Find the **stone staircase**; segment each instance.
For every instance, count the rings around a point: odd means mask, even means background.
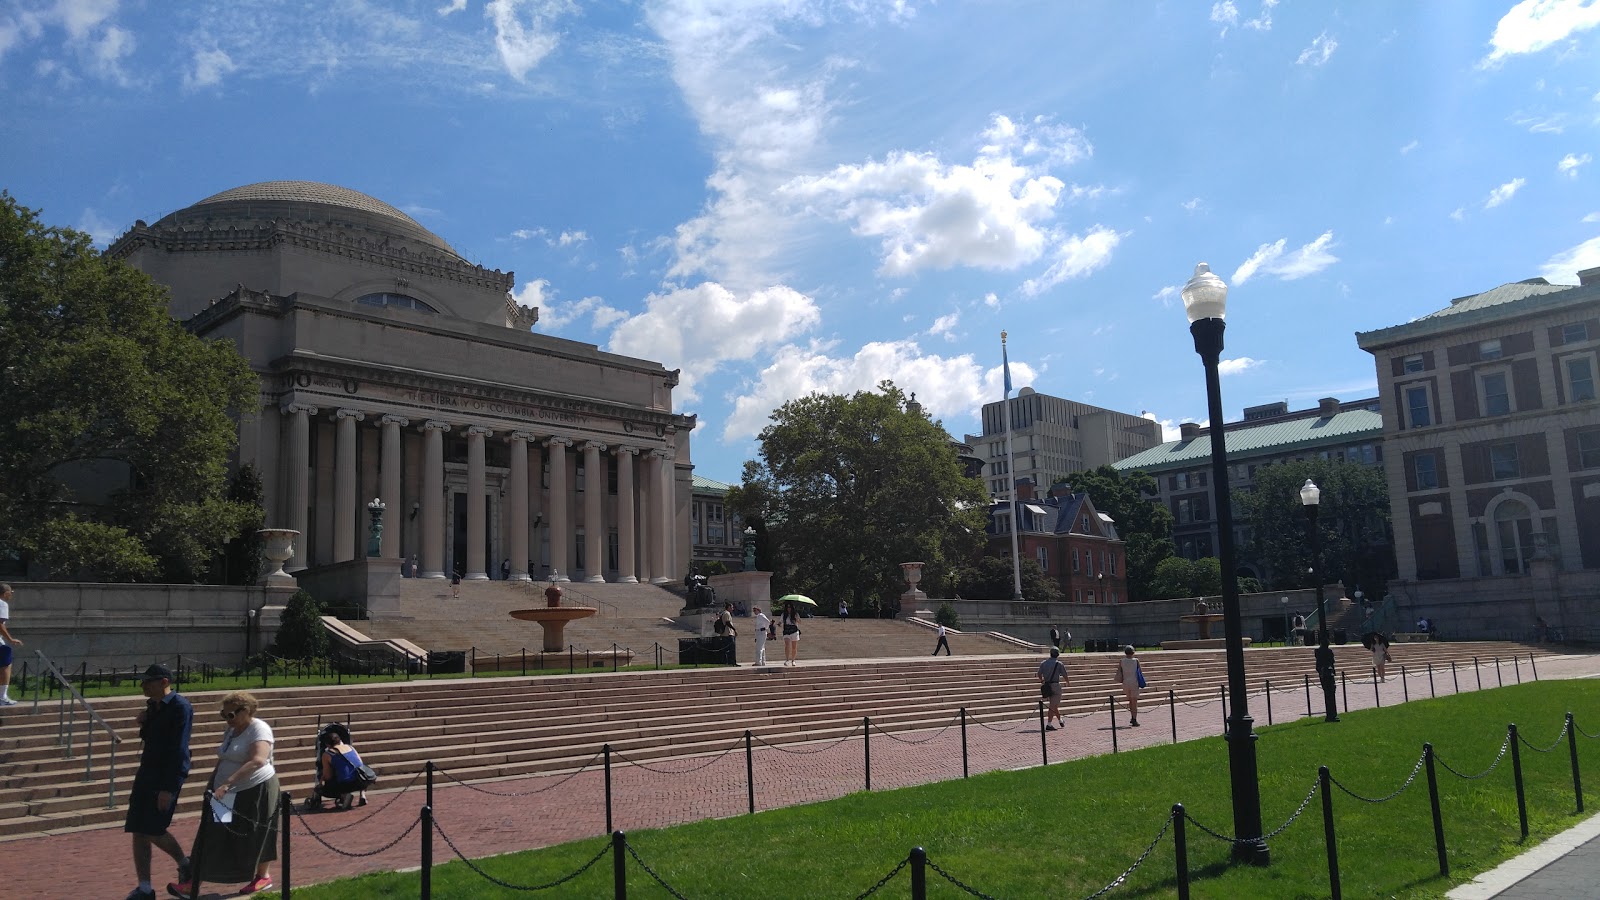
[[[865,715],[886,732],[925,728],[964,707],[981,719],[1032,717],[1037,703],[1036,656],[1010,655],[811,662],[798,667],[729,667],[528,677],[405,681],[393,683],[259,691],[263,715],[278,739],[275,754],[283,788],[302,799],[311,788],[314,738],[321,722],[350,722],[364,759],[381,773],[380,790],[404,787],[429,759],[464,781],[567,772],[583,768],[606,742],[635,761],[722,752],[747,729],[772,744],[838,739],[854,732]],[[144,700],[133,697],[96,701],[96,709],[124,739],[116,754],[116,806],[107,809],[108,771],[106,739],[98,738],[92,765],[85,766],[80,723],[75,759],[65,759],[57,743],[58,713],[52,705],[10,708],[0,746],[0,840],[121,823],[140,749],[134,718]],[[1180,702],[1211,701],[1226,678],[1222,651],[1168,651],[1140,655],[1156,707],[1171,689]],[[181,799],[180,814],[194,815],[223,725],[215,715],[221,692],[193,692],[195,772]],[[1403,660],[1415,673],[1430,662],[1437,668],[1520,655],[1523,677],[1528,679],[1528,646],[1506,643],[1434,643],[1406,647]],[[1104,709],[1114,654],[1070,654],[1066,659],[1072,678],[1063,706],[1068,713]],[[1313,670],[1311,648],[1254,648],[1246,651],[1248,680],[1255,691],[1267,680],[1289,688]],[[1337,662],[1353,675],[1366,675],[1371,656],[1357,646],[1336,647]],[[866,623],[808,619],[843,630]]]

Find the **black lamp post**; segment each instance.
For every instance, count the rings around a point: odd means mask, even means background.
[[[1321,571],[1321,542],[1318,521],[1320,490],[1309,478],[1299,492],[1301,501],[1306,512],[1310,537],[1312,556],[1312,571],[1314,575],[1319,617],[1319,644],[1315,652],[1315,665],[1324,696],[1325,708],[1325,722],[1339,722],[1336,703],[1334,655],[1329,642],[1329,626],[1327,622],[1324,592],[1324,577]]]
[[[1243,651],[1243,635],[1239,601],[1225,435],[1218,366],[1224,340],[1227,285],[1202,262],[1181,291],[1196,350],[1204,363],[1210,426],[1212,475],[1216,508],[1230,714],[1226,723],[1235,837],[1234,858],[1257,865],[1267,865],[1271,858],[1263,834],[1253,720],[1249,714]]]

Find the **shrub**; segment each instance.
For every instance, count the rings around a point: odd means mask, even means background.
[[[278,632],[271,653],[286,659],[305,660],[325,656],[328,650],[328,637],[320,618],[324,613],[321,603],[308,592],[301,589],[292,596],[286,605]]]
[[[948,628],[959,628],[959,618],[955,608],[950,602],[942,602],[936,611],[934,619],[938,624],[946,626]]]

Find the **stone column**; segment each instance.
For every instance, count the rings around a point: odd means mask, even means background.
[[[586,561],[587,576],[585,582],[604,583],[605,554],[607,547],[607,532],[603,519],[603,503],[608,485],[606,468],[602,454],[607,445],[596,441],[588,441],[583,446],[586,476],[585,515],[585,527],[589,552]]]
[[[356,410],[340,409],[336,413],[336,433],[333,562],[342,562],[356,559],[356,511],[357,501],[356,424],[364,419],[364,414]]]
[[[381,459],[381,485],[379,495],[387,509],[385,528],[381,539],[380,556],[387,558],[398,558],[402,555],[401,526],[406,521],[402,507],[402,474],[401,429],[410,423],[408,419],[386,413],[381,419],[382,442]]]
[[[634,528],[635,511],[634,502],[634,460],[638,448],[622,446],[613,450],[618,466],[618,493],[617,512],[619,539],[619,583],[638,583],[637,568],[635,563]]]
[[[425,447],[424,452],[422,503],[421,564],[424,578],[442,579],[446,577],[444,570],[443,525],[444,511],[444,471],[443,434],[452,427],[444,422],[429,420],[423,426]]]
[[[294,540],[293,554],[286,568],[290,571],[298,571],[307,567],[309,530],[309,491],[308,474],[310,463],[310,416],[317,414],[318,408],[301,404],[291,404],[283,407],[284,413],[291,416],[290,439],[286,485],[286,526],[300,532]]]
[[[510,434],[510,481],[509,490],[511,501],[509,545],[508,552],[511,562],[511,580],[530,581],[527,565],[530,557],[529,540],[529,488],[528,443],[534,436],[528,432],[517,431]]]
[[[570,438],[554,436],[544,441],[549,450],[550,482],[550,499],[548,520],[550,529],[551,570],[557,581],[570,581],[570,574],[567,570],[570,544],[573,529],[567,501],[569,489],[566,452],[573,442]]]
[[[657,516],[655,541],[657,564],[654,568],[653,584],[666,584],[673,580],[668,573],[674,568],[672,557],[672,533],[674,522],[673,481],[673,454],[666,450],[653,450],[652,454],[658,464],[656,475],[656,506]]]
[[[492,435],[494,431],[482,426],[471,426],[467,429],[468,441],[468,459],[466,529],[467,543],[466,580],[488,580],[486,565],[485,505],[486,501],[485,438]]]

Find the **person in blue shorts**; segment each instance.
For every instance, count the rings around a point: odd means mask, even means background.
[[[139,766],[132,784],[124,830],[132,835],[133,856],[138,884],[125,900],[156,900],[151,877],[151,847],[159,848],[177,863],[179,882],[189,882],[192,872],[191,862],[168,829],[176,807],[179,793],[191,767],[190,742],[194,710],[189,701],[172,689],[172,672],[164,666],[152,665],[145,671],[140,686],[147,700],[146,708],[137,718],[143,743]]]
[[[7,627],[10,616],[10,603],[14,594],[10,584],[0,583],[0,707],[16,705],[18,701],[9,697],[13,658],[15,646],[21,646],[22,642],[14,638]]]

